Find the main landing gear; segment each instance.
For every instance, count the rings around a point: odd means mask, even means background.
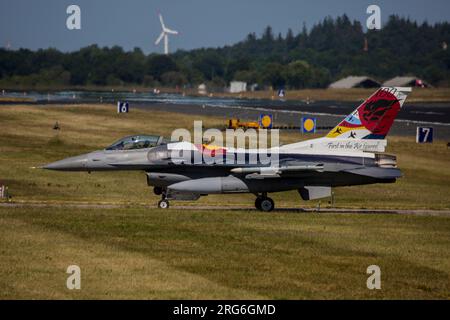
[[[255,201],[255,206],[258,210],[266,212],[268,212],[272,211],[275,207],[274,201],[270,198],[266,196],[268,195],[265,193],[261,194],[263,195],[257,195],[257,197]]]
[[[163,188],[161,187],[154,187],[153,191],[155,195],[162,195],[163,191]]]

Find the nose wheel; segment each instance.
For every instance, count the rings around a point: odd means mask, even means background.
[[[166,189],[158,187],[155,187],[154,189],[154,193],[158,195],[161,195],[161,199],[158,203],[158,208],[163,209],[168,209],[169,207],[169,202],[167,198],[167,193]]]
[[[158,204],[158,208],[163,209],[168,209],[169,207],[169,201],[164,199],[163,199],[159,201]]]
[[[255,201],[255,207],[259,210],[265,212],[269,212],[273,210],[275,208],[274,201],[270,198],[265,195],[261,196],[258,196]]]

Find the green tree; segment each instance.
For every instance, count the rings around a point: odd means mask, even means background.
[[[308,86],[312,79],[312,72],[311,68],[307,62],[300,60],[292,62],[287,66],[286,71],[286,80],[289,87],[298,89],[299,88],[304,88]]]
[[[147,62],[146,71],[147,69],[147,74],[152,76],[155,80],[161,81],[161,76],[165,73],[172,71],[179,71],[176,63],[170,56],[166,55],[153,55],[148,58]]]
[[[258,75],[256,71],[250,70],[240,70],[242,71],[238,71],[235,73],[234,80],[247,82],[248,84],[257,83],[258,83]]]
[[[194,57],[194,61],[193,65],[195,69],[202,73],[204,78],[208,80],[212,80],[213,78],[222,77],[224,76],[224,64],[223,57],[219,53],[211,49],[207,49],[209,50],[204,50]]]
[[[275,88],[281,87],[285,85],[284,67],[281,64],[273,62],[266,65],[263,70],[262,78],[265,84],[268,84]]]
[[[161,76],[162,84],[163,84],[167,86],[180,86],[185,85],[187,81],[185,75],[180,72],[174,71],[170,71],[165,73]]]

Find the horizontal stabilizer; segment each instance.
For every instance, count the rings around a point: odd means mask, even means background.
[[[348,170],[345,170],[345,172],[374,178],[379,179],[396,179],[402,177],[402,174],[400,170],[396,168],[390,168],[370,167],[364,167],[360,168]]]

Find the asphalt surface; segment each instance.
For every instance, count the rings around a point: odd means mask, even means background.
[[[165,212],[170,213],[171,210],[179,210],[202,211],[212,210],[247,211],[259,211],[253,207],[249,206],[229,206],[223,207],[207,205],[193,206],[173,205],[168,209],[165,210],[156,208],[156,206],[147,206],[139,205],[133,206],[129,205],[96,203],[33,203],[21,202],[19,203],[0,203],[0,208],[54,208],[58,209],[63,208],[90,209],[109,209],[132,208],[145,208],[159,210],[163,213]],[[295,213],[326,214],[389,214],[427,216],[441,216],[450,217],[450,210],[439,210],[417,209],[412,210],[404,209],[365,209],[343,208],[277,208],[272,212]]]
[[[126,92],[105,92],[87,91],[83,92],[67,91],[58,91],[50,94],[31,92],[26,96],[33,99],[40,103],[74,103],[84,102],[97,103],[101,101],[104,103],[117,103],[118,100],[130,102],[131,106],[136,105],[150,106],[151,105],[176,105],[185,106],[189,109],[195,106],[203,107],[202,105],[237,109],[241,108],[257,110],[261,110],[268,109],[279,112],[298,112],[311,114],[336,115],[348,115],[358,106],[359,102],[325,101],[315,101],[271,99],[251,99],[227,98],[200,96],[183,96],[179,94],[162,94],[156,95],[149,92],[138,93]],[[433,123],[446,124],[450,125],[450,103],[419,103],[411,102],[407,99],[403,108],[398,116],[398,119],[423,123]],[[14,96],[18,96],[23,97],[22,93],[8,93]]]

